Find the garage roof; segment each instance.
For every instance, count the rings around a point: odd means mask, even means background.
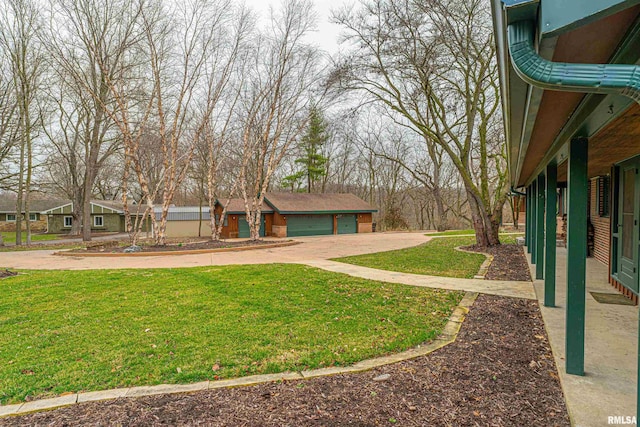
[[[377,210],[363,200],[353,194],[345,193],[326,193],[320,194],[310,193],[269,193],[265,195],[265,201],[276,210],[279,214],[302,214],[325,213],[351,213],[376,212]]]

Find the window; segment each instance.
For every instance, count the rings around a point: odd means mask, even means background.
[[[73,221],[73,217],[71,216],[65,216],[64,219],[64,227],[67,228],[72,227]]]
[[[228,215],[225,215],[224,218],[224,222],[223,226],[226,227],[228,226]],[[219,224],[220,219],[220,215],[216,214],[215,217],[216,223]]]
[[[103,227],[103,216],[94,216],[93,219],[94,219],[93,224],[94,222],[94,227]]]
[[[6,216],[6,220],[9,222],[15,222],[16,220],[16,214],[7,214]]]
[[[29,220],[32,221],[37,221],[37,214],[34,213],[30,213],[29,216]]]
[[[601,217],[609,217],[610,211],[610,176],[600,176],[597,180],[596,194],[596,198],[598,210],[598,215]]]

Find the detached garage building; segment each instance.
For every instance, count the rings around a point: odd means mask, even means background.
[[[318,194],[296,193],[266,193],[262,208],[260,236],[291,237],[373,232],[372,215],[376,210],[363,200],[352,194]],[[219,218],[223,209],[223,204],[228,203],[224,226],[221,234],[221,238],[246,238],[250,236],[243,199],[232,199],[228,201],[220,200],[216,206],[215,214]],[[207,211],[206,216],[208,222],[209,215]],[[207,233],[211,232],[207,226]]]
[[[267,193],[265,197],[265,202],[274,209],[273,218],[272,235],[278,237],[287,237],[340,234],[372,232],[372,214],[377,211],[363,200],[352,194],[318,194],[296,193]]]

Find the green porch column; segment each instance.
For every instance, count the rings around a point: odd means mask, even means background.
[[[557,179],[557,165],[554,161],[547,165],[546,172],[546,207],[545,248],[544,277],[545,281],[544,300],[544,307],[555,307],[556,267],[556,235],[557,231],[556,208],[556,203],[557,199],[556,195]]]
[[[525,203],[525,244],[528,250],[530,243],[530,222],[529,224],[530,216],[530,211],[531,205],[530,201],[531,195],[531,187],[527,186],[526,190]]]
[[[588,144],[588,138],[573,138],[569,144],[568,175],[567,232],[567,274],[566,349],[566,373],[584,376],[585,305],[586,291],[587,222],[588,182],[587,174]]]
[[[531,224],[531,238],[530,236],[531,244],[530,246],[531,260],[532,265],[537,263],[537,221],[536,222],[537,214],[537,199],[538,195],[537,180],[532,181],[532,196],[531,203],[532,207]]]
[[[545,239],[544,229],[545,221],[544,213],[545,211],[545,178],[543,174],[540,174],[537,179],[536,217],[534,220],[536,221],[536,234],[534,238],[536,239],[536,266],[535,279],[543,279]]]

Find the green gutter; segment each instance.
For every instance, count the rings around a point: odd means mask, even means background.
[[[508,25],[508,36],[509,48],[513,67],[519,77],[531,85],[548,90],[609,94],[620,94],[628,97],[640,103],[640,66],[616,64],[579,64],[552,62],[540,57],[535,50],[534,45],[535,28],[532,21],[521,21]]]
[[[354,213],[374,213],[378,210],[337,210],[315,211],[278,211],[277,212],[282,215],[290,215],[303,214],[307,215],[314,214],[318,215],[321,214],[331,214]]]

